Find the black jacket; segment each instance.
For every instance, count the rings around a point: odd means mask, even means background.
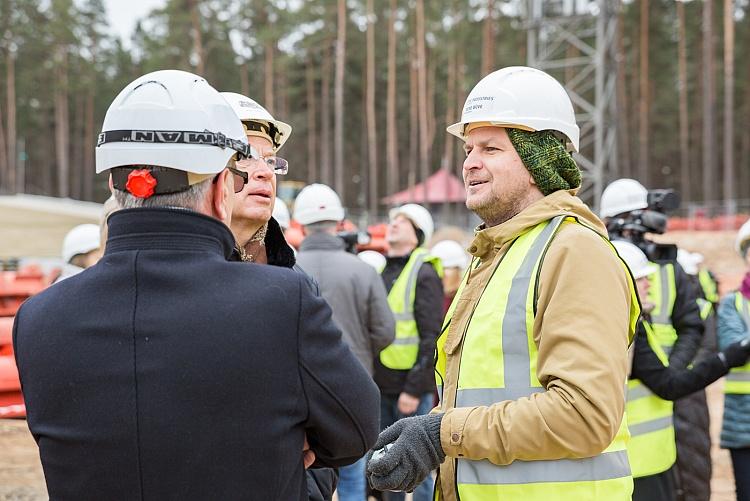
[[[380,361],[379,357],[375,357],[375,381],[384,395],[397,395],[404,392],[416,397],[435,390],[434,362],[435,346],[443,318],[443,303],[444,299],[442,281],[431,263],[423,263],[418,273],[416,286],[414,312],[420,339],[417,363],[409,370],[395,370],[385,367]],[[381,274],[387,291],[389,292],[409,260],[410,254],[402,257],[387,257],[386,265]]]
[[[135,209],[116,212],[109,219],[110,230],[105,255],[97,265],[32,297],[19,309],[14,326],[14,345],[31,431],[37,441],[51,499],[309,499],[301,452],[306,434],[320,466],[341,466],[357,460],[373,445],[378,433],[378,390],[342,341],[325,301],[315,296],[301,274],[278,267],[229,262],[234,242],[230,231],[217,220],[189,211],[165,209]]]

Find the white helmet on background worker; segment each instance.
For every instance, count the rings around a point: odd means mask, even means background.
[[[678,264],[682,267],[686,274],[693,276],[698,275],[698,266],[702,259],[698,260],[699,254],[695,254],[685,250],[679,247],[677,254],[677,260]]]
[[[77,255],[86,254],[101,247],[99,226],[92,224],[82,224],[71,229],[64,238],[61,253],[62,260],[67,264]]]
[[[748,248],[750,245],[750,220],[749,220],[743,224],[739,230],[736,238],[735,247],[737,251],[743,259],[745,259]]]
[[[650,275],[658,270],[658,266],[649,261],[645,253],[638,247],[630,242],[623,240],[614,240],[612,243],[619,255],[628,266],[634,278],[637,279]]]
[[[344,219],[345,213],[339,197],[333,189],[326,185],[317,183],[309,185],[302,189],[295,200],[294,207],[294,219],[303,225],[307,225],[324,221],[334,221],[339,222]]]
[[[550,75],[538,69],[521,66],[514,66],[501,69],[487,75],[475,85],[465,102],[460,122],[450,125],[446,131],[465,141],[468,134],[473,126],[498,126],[532,131],[550,130],[555,131],[560,138],[565,140],[568,151],[578,151],[580,130],[575,120],[575,115],[571,100],[562,85]]]
[[[429,242],[434,230],[434,225],[433,220],[428,210],[419,204],[410,203],[391,209],[389,213],[389,219],[393,221],[397,216],[402,215],[409,219],[415,227],[423,233],[424,237],[424,242]]]
[[[379,273],[382,271],[386,263],[386,259],[384,255],[376,251],[372,250],[365,250],[357,254],[357,257],[366,263],[371,266]]]
[[[600,202],[600,216],[602,219],[616,216],[628,212],[636,210],[645,209],[648,207],[648,190],[639,182],[633,179],[624,178],[613,181],[605,188],[602,194]]]
[[[237,155],[257,154],[247,143],[243,127],[231,107],[222,96],[201,77],[187,72],[176,70],[161,70],[144,75],[127,85],[112,102],[106,114],[96,150],[96,173],[123,166],[160,166],[188,173],[189,184],[194,184],[224,170],[230,160]]]
[[[288,229],[290,225],[290,214],[287,206],[285,202],[281,199],[277,197],[275,200],[273,209],[272,216],[279,224],[280,227],[284,230]]]
[[[434,245],[431,250],[431,254],[439,258],[444,268],[457,268],[464,270],[469,262],[469,257],[463,247],[457,242],[453,240],[443,240]]]
[[[222,92],[221,94],[226,100],[246,127],[248,135],[257,135],[261,137],[269,138],[273,144],[274,151],[278,151],[289,138],[293,128],[287,123],[277,120],[262,106],[252,99],[241,94],[230,92]]]

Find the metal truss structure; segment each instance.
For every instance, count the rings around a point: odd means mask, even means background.
[[[580,151],[574,157],[583,172],[584,183],[579,195],[598,209],[601,194],[606,184],[618,174],[616,85],[617,81],[616,49],[617,17],[620,0],[525,0],[525,23],[528,31],[527,40],[527,55],[528,65],[550,73],[563,83],[574,105],[578,124],[581,129]]]

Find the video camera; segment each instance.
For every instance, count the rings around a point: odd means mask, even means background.
[[[371,240],[371,236],[368,232],[352,231],[345,231],[343,232],[339,232],[336,236],[344,241],[346,251],[355,254],[357,253],[357,245],[367,245]]]
[[[635,244],[648,256],[649,260],[656,262],[675,261],[677,256],[677,246],[670,244],[659,244],[644,238],[645,233],[663,234],[666,230],[668,221],[667,212],[677,209],[680,204],[680,198],[678,193],[671,189],[655,189],[649,191],[647,195],[647,209],[635,210],[622,215],[611,218],[607,225],[608,233],[614,238],[624,238]]]

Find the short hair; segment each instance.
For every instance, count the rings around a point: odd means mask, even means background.
[[[335,229],[338,224],[336,221],[320,221],[304,225],[304,226],[308,233],[319,233],[326,232],[331,229]]]
[[[136,197],[129,193],[118,189],[114,189],[114,195],[119,209],[140,208],[175,207],[196,210],[204,199],[212,183],[212,177],[201,182],[192,185],[186,190],[174,193],[161,194],[155,195],[145,198]],[[149,169],[158,171],[165,168],[155,167]]]

